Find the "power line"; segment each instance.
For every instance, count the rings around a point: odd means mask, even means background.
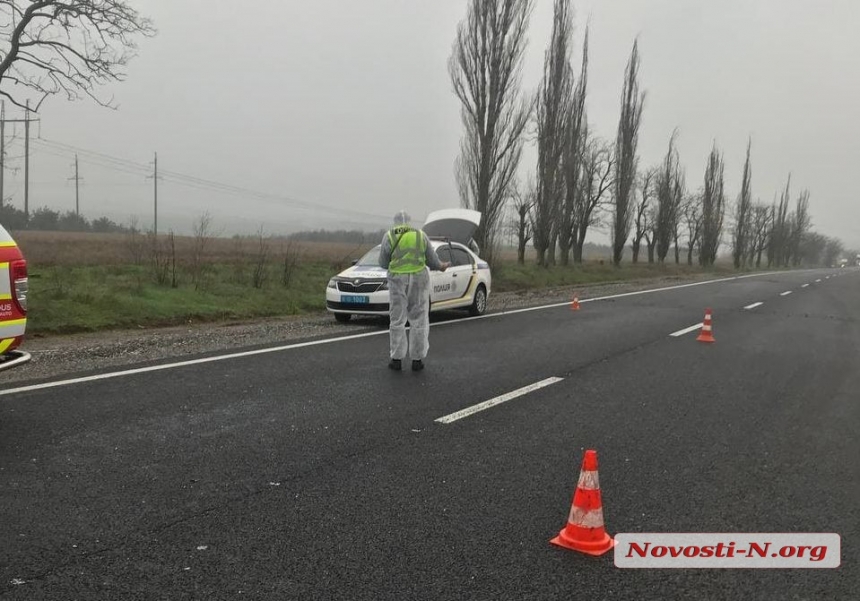
[[[335,214],[339,216],[350,215],[367,219],[388,221],[387,217],[353,209],[334,207],[315,202],[305,201],[288,196],[270,193],[224,183],[168,170],[159,169],[159,178],[164,181],[199,189],[203,189],[268,201],[275,201],[307,209]],[[100,166],[125,172],[146,175],[151,173],[149,166],[103,153],[43,138],[33,140],[40,145],[70,155],[77,153],[87,160]]]

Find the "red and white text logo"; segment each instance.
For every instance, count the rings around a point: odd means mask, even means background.
[[[615,565],[620,568],[836,568],[841,564],[841,535],[834,533],[622,533],[615,536],[616,544],[614,551]]]

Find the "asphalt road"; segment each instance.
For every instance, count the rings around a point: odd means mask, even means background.
[[[860,437],[860,270],[844,269],[782,273],[583,302],[580,312],[558,307],[434,323],[427,369],[420,373],[388,371],[385,331],[350,339],[16,392],[20,382],[0,388],[0,598],[7,599],[580,599],[860,599]],[[610,552],[598,558],[559,549],[548,542],[564,526],[585,449],[596,449],[608,532],[834,532],[842,535],[842,565],[835,569],[618,569]],[[434,420],[548,378],[562,380],[446,425]],[[669,335],[702,321],[704,307],[713,308],[715,345],[696,343],[696,333]]]

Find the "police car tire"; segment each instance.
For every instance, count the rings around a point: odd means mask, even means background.
[[[350,321],[350,320],[352,316],[351,314],[341,313],[335,313],[335,319],[339,322],[344,323]]]
[[[481,315],[486,312],[487,299],[485,287],[481,283],[476,290],[472,305],[469,308],[470,315],[475,316]],[[479,297],[483,297],[480,300]]]

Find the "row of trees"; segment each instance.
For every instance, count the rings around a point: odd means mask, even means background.
[[[72,211],[62,212],[52,210],[46,207],[39,208],[28,216],[21,210],[9,205],[0,206],[0,222],[6,229],[14,231],[27,229],[45,231],[89,232],[104,233],[124,233],[128,231],[128,227],[117,223],[106,217],[101,217],[91,220]]]
[[[723,152],[714,144],[707,160],[700,186],[691,192],[676,146],[677,131],[671,135],[665,157],[657,165],[641,167],[638,146],[646,92],[640,89],[638,44],[635,40],[624,72],[619,120],[614,142],[603,139],[590,128],[586,105],[588,89],[588,28],[584,33],[580,65],[573,69],[573,21],[571,0],[555,0],[551,39],[545,52],[542,80],[531,98],[521,90],[520,76],[533,0],[469,0],[467,16],[459,27],[448,67],[454,91],[460,102],[464,130],[456,171],[462,205],[483,212],[483,222],[475,238],[490,260],[498,235],[507,223],[517,236],[519,261],[523,263],[529,241],[534,247],[539,265],[579,263],[587,234],[596,224],[610,227],[613,263],[619,265],[629,244],[633,262],[638,262],[643,241],[649,262],[665,262],[674,250],[674,262],[680,262],[683,249],[689,264],[713,265],[724,242],[730,242],[735,267],[790,265],[825,263],[840,244],[811,231],[808,190],[792,199],[788,182],[778,201],[770,205],[752,201],[751,141],[747,148],[740,193],[732,204],[725,189]],[[534,177],[523,187],[517,179],[524,144],[531,130],[537,153]]]

